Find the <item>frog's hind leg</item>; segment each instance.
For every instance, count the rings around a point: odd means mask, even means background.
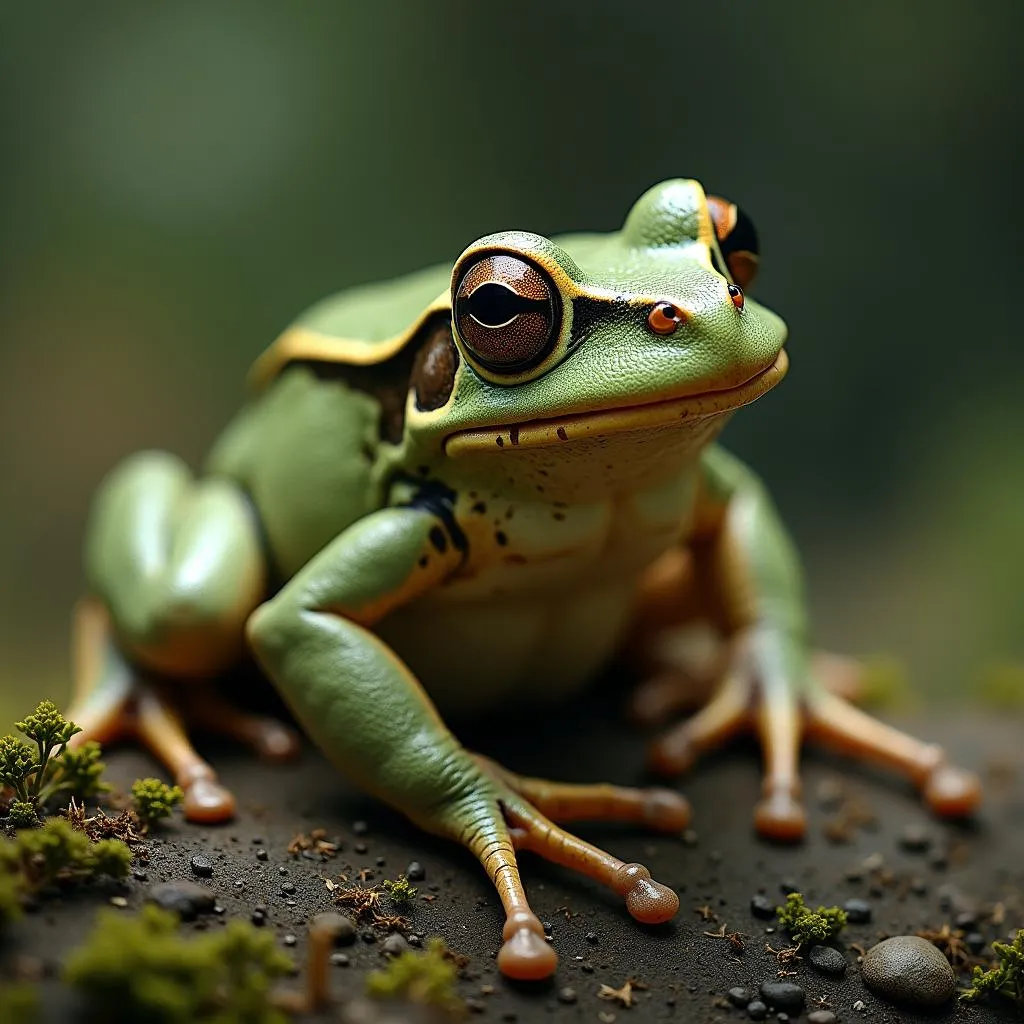
[[[920,790],[933,811],[945,817],[963,817],[973,812],[981,801],[981,781],[973,774],[949,763],[941,747],[920,741],[871,717],[835,695],[823,691],[814,694],[808,703],[808,736],[850,755],[894,769],[909,778]]]
[[[211,685],[212,678],[235,662],[244,649],[244,623],[265,593],[265,567],[259,527],[248,499],[232,481],[219,478],[195,478],[182,461],[165,453],[152,452],[130,457],[110,475],[98,494],[87,536],[87,573],[93,599],[83,605],[77,623],[80,638],[75,705],[70,714],[84,729],[73,741],[108,740],[130,732],[153,750],[186,792],[184,807],[188,819],[205,822],[227,820],[234,814],[235,800],[193,748],[179,714],[181,692]],[[230,730],[239,720],[229,720],[224,726]]]

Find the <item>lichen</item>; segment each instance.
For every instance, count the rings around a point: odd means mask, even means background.
[[[787,930],[798,945],[813,942],[821,943],[833,938],[846,926],[847,918],[845,911],[837,906],[828,907],[820,906],[814,911],[807,907],[801,893],[789,893],[786,899],[786,905],[776,910],[780,922]]]
[[[397,904],[408,903],[416,897],[418,891],[416,887],[412,886],[405,875],[401,875],[394,881],[386,879],[382,881],[382,886],[390,900]]]
[[[971,986],[961,993],[961,999],[968,1001],[977,1000],[989,994],[1001,996],[1014,1002],[1020,1007],[1024,1007],[1024,929],[1019,929],[1011,943],[993,942],[992,948],[997,960],[994,966],[986,970],[979,966],[974,967]]]

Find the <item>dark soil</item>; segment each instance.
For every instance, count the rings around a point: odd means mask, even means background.
[[[929,818],[905,783],[809,752],[804,775],[812,829],[808,841],[795,848],[771,847],[752,836],[751,811],[759,792],[756,748],[743,742],[703,763],[683,784],[694,806],[693,834],[671,839],[617,826],[580,827],[578,832],[628,861],[638,860],[680,893],[682,908],[672,925],[651,929],[633,923],[617,898],[590,882],[524,854],[522,866],[535,911],[547,923],[561,962],[553,982],[530,986],[509,984],[498,974],[493,958],[500,944],[502,917],[498,901],[479,865],[456,845],[421,834],[392,811],[359,795],[313,750],[292,767],[261,766],[236,749],[209,752],[239,798],[240,818],[227,827],[201,828],[176,822],[148,843],[150,861],[126,884],[53,899],[12,929],[1,950],[4,975],[40,971],[52,980],[67,949],[83,940],[98,906],[120,895],[135,909],[158,883],[182,878],[210,889],[223,913],[204,914],[183,928],[217,928],[228,918],[261,916],[302,965],[307,919],[336,907],[324,880],[363,873],[367,885],[404,873],[412,860],[423,866],[420,894],[409,913],[413,933],[442,936],[453,950],[469,959],[458,987],[475,1011],[494,1021],[747,1021],[746,1009],[733,1007],[728,991],[743,987],[755,997],[765,981],[794,982],[807,992],[803,1016],[823,1007],[833,1009],[840,1021],[1013,1020],[1012,1012],[987,1006],[955,1007],[924,1017],[879,1001],[862,984],[856,952],[889,935],[950,927],[993,940],[1024,924],[1024,748],[1020,721],[962,714],[905,721],[916,733],[945,743],[959,761],[985,773],[988,801],[978,821],[967,827],[949,827]],[[597,697],[583,718],[558,713],[529,723],[502,721],[503,732],[466,739],[522,773],[576,781],[643,782],[643,739],[621,726],[608,699]],[[840,938],[849,965],[844,976],[823,975],[804,958],[782,966],[766,946],[782,949],[790,943],[750,903],[759,892],[778,904],[794,886],[813,904],[866,900],[871,921],[850,925]],[[340,997],[360,994],[365,973],[384,965],[383,934],[361,928],[356,943],[339,949],[348,964],[332,967],[333,989]],[[126,749],[110,754],[110,778],[122,786],[155,768],[139,751]],[[335,857],[287,853],[294,836],[320,828],[341,847]],[[44,980],[48,1020],[69,1020],[74,1001],[56,981]],[[598,998],[601,985],[619,988],[633,978],[633,1007]],[[210,878],[190,866],[197,855],[213,865]]]

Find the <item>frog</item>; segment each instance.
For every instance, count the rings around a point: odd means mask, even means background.
[[[200,823],[230,820],[236,799],[191,743],[191,727],[213,728],[273,760],[294,757],[302,743],[294,727],[227,703],[213,683],[232,665],[251,657],[281,696],[299,727],[350,782],[431,833],[459,842],[477,858],[500,898],[505,920],[497,966],[510,979],[542,979],[556,971],[558,957],[528,899],[517,857],[526,850],[608,886],[640,924],[667,923],[679,909],[679,896],[640,863],[625,862],[565,828],[575,820],[618,821],[674,836],[689,826],[691,806],[670,781],[744,729],[758,734],[765,762],[753,826],[766,840],[799,841],[808,830],[798,763],[804,739],[902,772],[938,816],[964,817],[980,803],[979,779],[951,762],[941,748],[898,731],[854,706],[861,663],[813,649],[801,562],[762,479],[717,442],[732,414],[774,389],[790,366],[784,319],[748,294],[761,261],[757,230],[742,208],[682,177],[653,186],[634,203],[619,230],[552,237],[519,230],[492,233],[471,243],[454,262],[338,293],[309,308],[254,361],[248,399],[218,437],[199,473],[166,451],[138,452],[114,468],[98,491],[85,534],[86,593],[75,612],[75,744],[133,735],[165,765],[185,793],[185,816]],[[644,680],[628,701],[633,718],[663,726],[649,748],[649,766],[666,784],[568,783],[524,776],[461,744],[448,722],[527,706],[552,715],[587,700],[587,685],[622,656]],[[697,673],[678,639],[693,622],[709,623],[720,643],[710,669]],[[685,703],[697,701],[693,715],[674,720]]]

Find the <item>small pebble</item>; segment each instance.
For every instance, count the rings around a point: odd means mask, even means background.
[[[200,877],[211,877],[213,873],[213,866],[209,859],[202,855],[198,854],[192,856],[190,863],[191,869],[194,874]]]
[[[286,946],[291,947],[295,946],[297,942],[297,937],[293,934],[286,934],[283,938],[283,944]]]
[[[842,952],[833,947],[824,945],[815,945],[810,949],[809,960],[812,966],[820,972],[832,975],[840,975],[844,973],[847,966],[846,959]]]
[[[282,884],[281,889],[282,892],[287,895],[293,895],[296,891],[296,886],[292,883],[289,882]]]
[[[756,917],[764,919],[770,919],[775,917],[776,913],[776,904],[764,894],[756,894],[751,898],[750,905],[751,911]]]
[[[914,823],[909,823],[902,830],[899,841],[902,848],[910,852],[926,852],[932,845],[932,835],[924,826]]]
[[[146,872],[137,868],[132,871],[132,877],[137,881],[144,882],[148,880],[148,876]]]
[[[977,912],[974,910],[969,910],[956,914],[954,921],[955,927],[965,931],[973,929],[977,926]]]
[[[575,1004],[577,1001],[577,994],[575,989],[569,986],[567,986],[560,989],[558,993],[558,998],[561,1003],[566,1004]]]
[[[759,1000],[753,1000],[747,1006],[747,1012],[750,1019],[758,1021],[764,1020],[767,1016],[768,1008],[765,1003]]]
[[[800,1013],[803,1009],[806,997],[805,991],[797,984],[785,981],[764,981],[760,987],[760,994],[765,1003],[774,1009],[796,1014]]]
[[[827,1010],[818,1010],[809,1014],[807,1018],[808,1024],[836,1024],[837,1018],[834,1012]]]
[[[262,927],[266,921],[266,914],[260,910],[254,910],[251,915],[251,922],[258,927]]]
[[[267,861],[269,856],[268,852],[265,848],[260,848],[256,850],[256,856],[257,860],[262,861]]]
[[[870,948],[864,956],[862,967],[863,980],[869,989],[892,1002],[923,1008],[941,1006],[952,998],[956,990],[956,977],[948,961],[933,944],[917,936],[903,935],[889,938]]]
[[[970,932],[965,936],[964,941],[970,951],[976,954],[982,952],[986,945],[985,937],[980,932]]]
[[[346,967],[350,965],[350,960],[349,956],[343,953],[333,953],[330,958],[330,962],[333,966]]]
[[[397,933],[393,933],[385,939],[380,948],[380,952],[384,955],[389,956],[397,956],[409,950],[410,946],[403,936]]]
[[[592,931],[588,931],[585,935],[585,939],[588,943],[593,944],[597,944],[599,940],[598,934]]]
[[[335,912],[326,912],[315,915],[310,922],[310,928],[326,927],[332,935],[334,945],[349,945],[355,942],[358,933],[355,922],[348,916]]]
[[[367,852],[368,848],[367,844],[364,842],[356,842],[353,847],[354,851],[358,854],[364,854]]]
[[[859,898],[850,898],[843,904],[843,908],[847,916],[848,923],[853,924],[861,924],[870,922],[872,917],[872,908],[870,903],[866,900]]]
[[[852,1009],[857,1012],[863,1012],[866,1008],[866,1003],[862,1000],[857,999],[852,1005]]]
[[[181,880],[158,884],[148,892],[146,898],[164,909],[174,912],[184,921],[193,921],[201,914],[212,911],[215,903],[214,895],[210,890],[193,882]]]
[[[250,839],[252,845],[262,846],[264,842],[262,836],[255,836]]]
[[[482,1014],[486,1011],[487,1005],[484,1000],[474,997],[467,997],[464,1001],[465,1005],[471,1012],[475,1013]]]
[[[747,1006],[752,1000],[752,994],[749,989],[741,987],[735,987],[728,990],[727,997],[730,1003],[739,1008]]]
[[[783,895],[787,895],[799,892],[801,888],[792,880],[783,880],[780,884],[780,890]]]
[[[405,873],[408,880],[413,882],[418,881],[423,881],[426,877],[426,873],[422,863],[415,861],[411,861],[408,865]]]
[[[366,835],[369,831],[369,827],[366,821],[358,820],[352,823],[352,830],[355,835]]]
[[[278,875],[284,876],[288,874],[288,869],[282,865],[278,867]]]

